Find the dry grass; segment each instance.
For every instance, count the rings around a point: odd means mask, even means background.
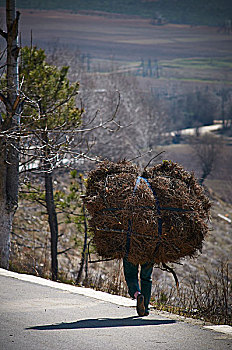
[[[176,289],[172,288],[167,292],[167,288],[162,287],[158,284],[154,285],[152,301],[152,305],[157,309],[177,313],[182,316],[191,317],[218,324],[227,324],[232,325],[232,288],[231,284],[232,272],[232,265],[227,262],[222,262],[215,273],[210,272],[205,269],[199,280],[199,276],[195,275],[192,275],[182,281],[179,293]]]

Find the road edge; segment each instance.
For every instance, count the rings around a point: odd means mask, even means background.
[[[16,278],[16,279],[49,287],[73,293],[78,294],[111,303],[122,306],[129,307],[136,307],[136,301],[125,297],[110,294],[105,292],[99,291],[94,290],[94,289],[76,286],[62,283],[53,281],[36,276],[32,275],[22,274],[14,272],[0,268],[0,275],[7,277]]]
[[[0,268],[0,275],[2,276],[14,278],[23,281],[33,283],[44,286],[85,296],[106,302],[109,302],[120,306],[129,307],[136,307],[136,301],[125,297],[110,294],[106,292],[98,291],[88,288],[76,286],[71,285],[53,281],[36,276],[32,275],[22,274]],[[226,325],[214,325],[198,320],[192,319],[162,311],[154,310],[156,314],[179,321],[185,322],[201,326],[207,330],[213,331],[226,334],[232,337],[232,326]]]

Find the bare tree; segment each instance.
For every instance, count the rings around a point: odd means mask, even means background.
[[[99,109],[102,119],[107,119],[114,109],[117,103],[117,91],[119,91],[121,98],[120,105],[118,110],[117,117],[125,127],[120,130],[116,133],[112,133],[111,131],[105,132],[103,137],[103,128],[93,135],[96,137],[96,144],[93,151],[105,158],[116,160],[126,158],[131,159],[147,152],[156,147],[162,140],[162,135],[167,129],[168,125],[167,120],[168,120],[165,108],[160,102],[157,97],[151,95],[149,90],[145,92],[140,88],[138,80],[134,77],[113,71],[103,75],[99,74],[94,75],[95,81],[95,85],[87,86],[87,89],[80,91],[86,104],[86,110],[90,112],[93,107]],[[141,158],[141,161],[147,161]]]
[[[192,142],[192,147],[195,154],[198,160],[199,165],[202,173],[200,177],[200,184],[203,184],[206,178],[212,173],[216,166],[223,149],[223,146],[222,139],[209,133],[198,137],[195,137]]]
[[[222,121],[222,124],[224,131],[229,129],[231,128],[231,124],[232,104],[232,90],[228,88],[227,89],[223,87],[218,91],[217,95],[220,96],[221,100],[220,107],[220,117]]]

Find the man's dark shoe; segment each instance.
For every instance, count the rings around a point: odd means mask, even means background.
[[[145,310],[144,316],[148,316],[149,314],[149,310]]]
[[[144,298],[145,297],[141,294],[140,293],[137,297],[137,307],[136,305],[137,312],[139,316],[144,316],[145,314]]]

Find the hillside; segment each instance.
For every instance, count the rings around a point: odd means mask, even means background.
[[[74,1],[70,0],[49,0],[45,1],[35,0],[18,0],[17,3],[18,8],[38,9],[53,10],[57,9],[66,10],[70,10],[75,12],[84,11],[96,11],[112,13],[117,13],[129,16],[139,16],[149,18],[155,18],[160,20],[164,19],[171,23],[199,25],[223,25],[226,19],[232,19],[232,8],[230,0],[213,0],[209,1],[195,0],[174,0],[136,0],[132,1],[128,0],[107,0],[103,1],[99,0],[92,0],[84,1],[78,0]],[[0,6],[4,6],[5,0],[0,0]]]

